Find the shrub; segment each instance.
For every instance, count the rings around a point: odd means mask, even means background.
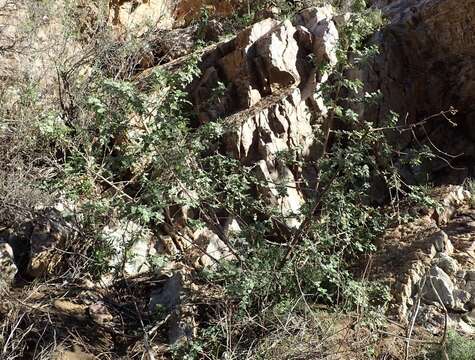
[[[437,349],[430,353],[428,358],[436,360],[472,360],[474,356],[475,352],[475,340],[471,340],[461,336],[455,331],[449,330],[447,335],[447,339],[446,343],[442,349]]]

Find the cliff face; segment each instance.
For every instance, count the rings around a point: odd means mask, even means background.
[[[424,130],[418,128],[417,133],[423,144],[428,144],[430,139],[439,150],[441,155],[446,153],[457,157],[452,159],[454,167],[465,167],[465,170],[453,170],[443,161],[437,161],[430,167],[437,182],[452,181],[457,182],[469,175],[473,175],[473,160],[475,155],[474,138],[475,70],[474,66],[475,48],[475,4],[472,0],[462,1],[440,0],[436,1],[393,1],[386,5],[379,3],[383,12],[388,18],[389,23],[374,39],[380,47],[380,54],[367,70],[364,81],[372,89],[380,88],[385,98],[377,107],[367,111],[367,116],[381,122],[390,110],[396,111],[407,123],[415,123],[427,117],[452,108],[459,112],[451,119],[458,125],[453,127],[442,115],[428,122]],[[409,144],[411,135],[397,139],[402,149]]]

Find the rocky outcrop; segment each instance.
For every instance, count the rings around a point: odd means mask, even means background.
[[[442,209],[433,210],[411,223],[402,224],[387,232],[378,245],[378,250],[372,260],[372,279],[382,281],[391,287],[394,298],[393,312],[402,322],[410,322],[415,315],[416,323],[436,334],[441,333],[445,325],[444,308],[448,311],[448,326],[456,328],[465,333],[475,333],[475,329],[463,319],[469,318],[475,303],[474,283],[472,279],[475,268],[475,246],[474,237],[475,229],[472,218],[474,210],[469,206],[472,195],[461,187],[453,186],[439,192]],[[448,215],[442,218],[440,214]]]
[[[338,37],[331,7],[307,9],[296,17],[293,23],[288,20],[282,22],[269,18],[261,21],[246,29],[230,42],[224,43],[204,56],[201,67],[203,75],[192,84],[190,91],[195,109],[202,124],[223,117],[226,123],[225,146],[227,153],[247,165],[255,165],[257,175],[267,184],[261,191],[270,201],[279,205],[283,213],[288,216],[288,225],[297,227],[299,210],[305,198],[300,179],[304,173],[311,184],[314,169],[291,166],[282,161],[282,156],[290,153],[300,160],[317,159],[319,149],[315,134],[322,125],[326,110],[319,93],[319,85],[326,80],[326,74],[318,73],[315,64],[309,61],[310,56],[319,64],[336,62],[335,54]]]

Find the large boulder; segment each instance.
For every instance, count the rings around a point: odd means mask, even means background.
[[[454,289],[454,285],[451,279],[443,270],[436,266],[433,266],[426,278],[423,291],[423,297],[425,301],[436,304],[442,302],[443,305],[451,308],[455,305],[454,294],[453,296]]]

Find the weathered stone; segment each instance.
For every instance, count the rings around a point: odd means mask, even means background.
[[[423,291],[423,298],[430,303],[436,304],[442,302],[446,307],[453,308],[455,301],[453,296],[454,286],[453,282],[447,274],[441,269],[434,265],[430,270],[429,274],[426,279]]]
[[[459,268],[457,261],[453,258],[443,253],[439,253],[437,257],[434,259],[434,263],[446,273],[451,276],[456,274]]]
[[[454,304],[452,308],[453,310],[458,311],[467,311],[467,305],[469,302],[471,298],[471,294],[469,292],[462,290],[458,289],[454,289],[453,294],[454,300]]]
[[[333,7],[329,6],[317,7],[312,7],[305,9],[298,14],[295,21],[296,24],[305,26],[313,35],[313,43],[312,48],[314,56],[315,55],[317,63],[328,62],[334,66],[337,62],[336,51],[339,38],[337,28],[332,20],[334,13]]]
[[[431,239],[430,239],[433,243],[437,252],[441,252],[445,253],[449,255],[453,252],[453,246],[450,241],[450,240],[447,235],[444,231],[441,230],[432,235]]]
[[[299,166],[287,167],[279,157],[289,152],[299,160],[316,160],[321,150],[315,139],[315,131],[324,121],[326,114],[320,91],[321,84],[328,79],[328,74],[319,74],[314,62],[310,61],[308,55],[314,53],[317,63],[333,61],[339,36],[332,20],[333,10],[329,7],[304,12],[297,17],[294,25],[289,21],[280,22],[270,18],[261,21],[240,32],[233,40],[219,45],[216,49],[205,55],[201,66],[203,75],[190,86],[193,103],[201,123],[224,117],[227,124],[224,142],[227,153],[247,165],[253,167],[262,181],[259,190],[269,202],[277,205],[288,219],[287,226],[298,227],[300,208],[304,201],[304,191],[300,188],[301,178],[305,177],[310,187],[314,184],[316,170],[310,166],[303,168]],[[216,96],[214,91],[221,84],[227,84],[220,96]]]
[[[263,87],[261,90],[266,94],[271,94],[278,91],[300,83],[300,75],[297,69],[299,47],[295,37],[296,29],[288,19],[283,23],[261,38],[256,43],[256,53],[257,57],[260,61],[258,68],[260,70],[260,80]]]
[[[134,276],[146,272],[150,270],[149,257],[156,254],[155,246],[155,242],[149,230],[131,221],[121,221],[113,226],[107,226],[103,229],[102,238],[117,252],[109,259],[109,266],[119,273],[126,276]]]
[[[227,245],[220,239],[218,235],[209,229],[205,228],[196,231],[193,235],[193,243],[203,251],[199,252],[195,251],[196,256],[194,261],[193,261],[196,267],[207,267],[213,269],[222,261],[231,260],[235,258]]]
[[[260,101],[262,97],[259,90],[258,80],[254,78],[252,70],[253,62],[252,60],[255,56],[255,48],[253,45],[261,38],[279,25],[278,21],[271,19],[267,19],[253,25],[239,34],[232,42],[234,50],[220,59],[218,62],[227,80],[233,83],[238,95],[238,108],[242,109],[246,109],[256,104]]]

